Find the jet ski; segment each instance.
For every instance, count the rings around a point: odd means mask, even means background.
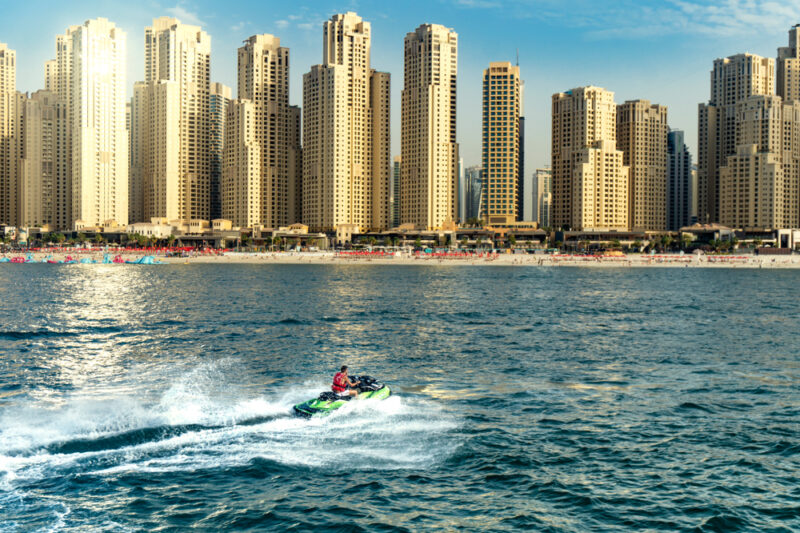
[[[296,415],[308,418],[314,416],[318,417],[327,415],[351,401],[372,400],[382,400],[390,397],[391,391],[389,387],[370,376],[362,375],[354,378],[353,381],[361,381],[357,387],[359,393],[357,397],[340,395],[332,391],[327,391],[322,393],[317,397],[296,405],[293,408]]]

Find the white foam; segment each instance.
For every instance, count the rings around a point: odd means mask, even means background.
[[[457,420],[429,401],[395,395],[383,401],[352,401],[326,418],[302,419],[291,416],[291,406],[316,395],[327,387],[327,383],[311,381],[290,387],[277,387],[260,396],[248,396],[219,377],[231,369],[215,364],[201,366],[177,378],[160,394],[133,398],[126,396],[104,400],[74,397],[61,398],[58,405],[35,405],[4,412],[0,417],[0,487],[11,488],[20,479],[33,480],[59,474],[119,475],[123,473],[189,471],[246,465],[256,460],[273,461],[280,464],[335,469],[388,469],[428,467],[450,455],[458,444],[452,434],[458,426]],[[91,441],[148,428],[161,428],[174,434],[115,448],[59,453],[48,451],[50,445],[81,440]]]

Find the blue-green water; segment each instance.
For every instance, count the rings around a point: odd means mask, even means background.
[[[800,378],[798,293],[800,271],[696,269],[577,269],[563,268],[216,265],[142,267],[130,265],[3,265],[0,269],[0,531],[9,531],[311,530],[368,531],[466,530],[605,531],[799,531],[800,525]],[[309,421],[290,416],[291,406],[326,389],[337,366],[344,364],[387,381],[397,393],[387,401],[354,403],[329,418]]]

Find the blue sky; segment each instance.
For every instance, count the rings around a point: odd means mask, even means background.
[[[777,46],[786,46],[788,29],[800,20],[800,0],[751,0],[569,0],[414,0],[392,3],[357,0],[281,2],[270,0],[146,0],[121,2],[106,0],[31,0],[4,5],[4,16],[0,22],[0,42],[5,42],[18,53],[18,90],[33,91],[43,87],[43,62],[54,56],[54,35],[89,18],[106,17],[128,32],[128,86],[143,78],[143,29],[156,16],[169,15],[203,27],[212,37],[212,79],[232,86],[235,95],[236,48],[251,34],[270,33],[279,36],[283,45],[291,48],[291,103],[301,105],[302,74],[321,59],[321,23],[336,12],[355,11],[373,25],[372,67],[392,73],[392,154],[399,153],[400,133],[399,110],[403,68],[403,37],[423,22],[440,23],[459,32],[458,137],[466,165],[480,163],[480,97],[482,69],[491,61],[514,61],[517,48],[526,85],[526,174],[549,162],[550,124],[550,96],[556,92],[591,83],[615,91],[618,104],[627,99],[642,98],[668,106],[670,126],[685,130],[692,153],[696,154],[697,104],[708,99],[709,73],[713,59],[747,51],[775,58]]]

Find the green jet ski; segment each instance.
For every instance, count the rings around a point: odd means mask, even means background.
[[[308,418],[315,416],[326,416],[335,410],[341,407],[351,400],[359,401],[362,400],[382,400],[387,398],[391,395],[391,391],[389,387],[369,376],[364,375],[355,377],[354,381],[361,381],[357,388],[359,393],[357,397],[343,396],[331,391],[321,393],[318,397],[296,405],[294,407],[294,411],[296,415]]]

